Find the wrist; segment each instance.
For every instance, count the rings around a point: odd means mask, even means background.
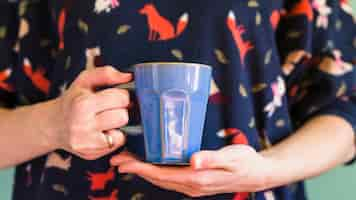
[[[62,131],[61,130],[59,125],[61,124],[60,119],[58,118],[60,111],[59,99],[58,98],[47,102],[35,105],[35,113],[33,117],[36,117],[37,119],[41,119],[43,120],[39,120],[39,127],[38,125],[40,136],[41,134],[42,138],[41,144],[45,146],[50,149],[50,151],[56,150],[56,149],[60,148],[60,141],[59,136]]]
[[[283,160],[282,160],[276,156],[273,152],[273,150],[265,150],[260,152],[261,156],[265,159],[266,162],[268,167],[265,168],[266,170],[264,174],[264,185],[262,190],[270,189],[271,188],[280,186],[286,184],[286,180],[285,173],[287,170],[283,165]]]

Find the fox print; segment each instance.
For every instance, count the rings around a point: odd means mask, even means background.
[[[143,8],[139,10],[140,15],[145,15],[147,18],[149,30],[149,34],[148,39],[150,41],[164,40],[168,40],[176,38],[183,33],[187,26],[188,25],[189,17],[188,13],[183,13],[179,19],[177,24],[175,28],[173,24],[173,23],[164,17],[160,15],[159,11],[157,9],[153,4],[149,3],[150,4],[146,4]]]
[[[114,168],[110,168],[107,172],[101,173],[97,173],[87,172],[88,178],[91,182],[91,190],[101,190],[105,189],[106,184],[110,181],[114,180],[115,177],[115,173]]]
[[[12,73],[12,70],[9,68],[6,69],[2,71],[0,71],[0,89],[4,90],[8,92],[13,92],[14,90],[13,86],[8,83],[4,82],[10,77]]]

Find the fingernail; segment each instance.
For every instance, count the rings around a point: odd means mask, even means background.
[[[124,168],[120,167],[118,167],[118,172],[121,173],[126,173],[127,172]]]
[[[194,164],[195,169],[201,169],[202,167],[202,160],[198,158],[199,159],[195,159],[195,163]]]

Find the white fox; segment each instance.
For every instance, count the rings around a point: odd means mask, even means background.
[[[118,0],[96,0],[95,5],[94,12],[96,12],[98,14],[104,11],[108,13],[109,11],[110,13],[111,9],[113,9],[119,6],[120,4]]]
[[[268,113],[268,117],[271,117],[274,113],[277,108],[282,106],[282,99],[285,93],[286,93],[286,89],[284,81],[282,78],[283,77],[278,76],[276,82],[272,83],[271,87],[272,89],[273,97],[272,101],[265,106],[264,111]]]

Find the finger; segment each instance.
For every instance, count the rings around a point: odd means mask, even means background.
[[[191,196],[196,196],[194,197],[200,196],[198,193],[198,191],[189,186],[187,186],[183,184],[178,184],[170,182],[163,181],[159,181],[159,180],[146,177],[142,176],[141,178],[142,178],[151,183],[159,187],[164,189],[173,191],[185,194]]]
[[[102,111],[114,109],[119,108],[126,108],[128,107],[130,103],[130,99],[128,91],[123,89],[113,88],[109,88],[111,89],[106,89],[95,93],[95,98],[94,100],[96,104],[96,112],[102,112]]]
[[[74,82],[73,85],[74,85],[89,89],[94,89],[97,87],[104,86],[108,86],[122,83],[126,83],[132,79],[132,74],[128,73],[123,73],[110,66],[104,66],[106,67],[93,68],[95,69],[83,71]]]
[[[79,152],[78,153],[82,156],[87,158],[91,158],[91,159],[95,158],[95,159],[106,155],[114,151],[124,145],[125,141],[125,137],[124,136],[120,131],[116,130],[110,130],[105,133],[105,134],[100,134],[102,135],[106,138],[106,136],[104,135],[110,135],[110,138],[111,136],[113,141],[113,145],[110,149],[107,139],[106,139],[105,140],[105,144],[100,146],[99,148],[84,148]]]
[[[86,148],[89,149],[96,150],[109,149],[113,150],[118,148],[122,146],[125,142],[125,138],[124,134],[120,131],[115,129],[107,131],[104,133],[102,132],[96,133],[93,134],[93,135],[87,137],[91,137],[87,139],[87,143]],[[112,148],[110,148],[111,144],[106,135],[109,135],[107,136],[111,137],[112,143]]]
[[[201,170],[196,172],[195,177],[190,185],[193,189],[199,190],[204,192],[213,193],[222,193],[233,187],[232,183],[234,183],[234,180],[232,180],[233,174],[230,172],[224,170],[214,169],[210,169],[208,170]],[[230,190],[233,191],[235,190]]]
[[[122,163],[119,167],[119,171],[122,173],[131,173],[136,174],[140,176],[144,176],[149,178],[153,178],[157,179],[161,181],[169,181],[179,183],[183,183],[191,181],[191,179],[194,175],[194,171],[189,167],[165,167],[157,166],[147,163],[145,163],[136,159],[134,161]],[[156,175],[159,174],[159,176]]]
[[[96,126],[97,130],[102,131],[114,129],[119,128],[126,125],[127,124],[129,120],[128,111],[125,109],[115,109],[113,110],[109,110],[96,115]]]
[[[190,163],[194,170],[205,169],[220,169],[229,170],[231,165],[232,160],[230,155],[226,155],[226,152],[225,155],[219,151],[202,151],[195,153],[191,158]]]
[[[138,160],[135,156],[130,153],[126,151],[122,152],[118,155],[113,156],[110,161],[111,165],[114,166],[118,166],[126,162],[128,162]],[[125,156],[126,154],[128,156]],[[122,156],[123,154],[124,156]]]

